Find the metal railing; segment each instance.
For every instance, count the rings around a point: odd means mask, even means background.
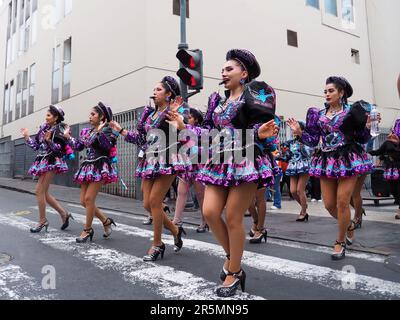
[[[136,168],[138,164],[138,149],[136,145],[127,142],[121,137],[117,141],[118,157],[118,161],[117,165],[119,176],[123,181],[123,184],[120,179],[117,183],[110,184],[103,187],[103,192],[115,195],[138,199],[142,199],[141,186],[141,180],[136,178],[135,175]],[[136,129],[139,116],[144,108],[137,108],[139,109],[132,110],[114,115],[114,120],[121,124],[122,127],[128,130],[132,130]],[[127,189],[125,188],[124,184],[126,185]]]

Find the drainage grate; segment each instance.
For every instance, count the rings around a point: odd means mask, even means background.
[[[4,253],[0,253],[0,265],[5,264],[10,261],[12,260],[12,256],[9,255]]]

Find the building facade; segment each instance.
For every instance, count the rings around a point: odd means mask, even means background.
[[[0,160],[0,174],[7,171],[7,161],[12,162],[14,141],[20,138],[19,128],[27,127],[33,135],[43,120],[48,105],[58,103],[65,109],[67,122],[71,124],[86,122],[90,107],[103,100],[112,106],[115,113],[136,109],[148,103],[154,85],[165,75],[174,75],[178,68],[178,61],[175,56],[180,37],[179,16],[175,14],[179,0],[84,0],[4,0],[0,8],[0,77],[4,84],[0,91],[0,153],[7,154],[6,159]],[[190,99],[190,104],[205,109],[208,95],[217,89],[221,78],[220,71],[225,60],[225,53],[232,47],[248,48],[258,57],[262,70],[261,78],[277,90],[277,113],[285,118],[292,117],[304,119],[308,106],[323,106],[324,80],[330,75],[343,75],[353,84],[355,93],[353,100],[363,99],[377,104],[383,115],[382,127],[388,129],[400,114],[399,102],[396,87],[396,81],[400,68],[400,43],[398,39],[400,28],[400,2],[396,0],[189,0],[187,35],[190,48],[201,48],[204,55],[204,91]]]

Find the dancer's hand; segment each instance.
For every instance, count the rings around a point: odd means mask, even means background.
[[[292,118],[288,119],[287,123],[291,129],[294,135],[300,136],[302,135],[302,131],[300,125],[297,120],[296,120]]]
[[[120,132],[122,128],[122,127],[119,123],[115,121],[111,121],[109,124],[110,128],[115,131]]]
[[[184,103],[183,98],[181,96],[177,96],[170,105],[170,109],[173,113],[174,112],[178,111],[179,107]]]
[[[71,131],[70,126],[66,124],[64,127],[64,131],[63,134],[64,136],[68,141],[71,137]]]
[[[103,129],[108,123],[105,121],[103,122],[101,122],[101,123],[97,129],[97,132],[101,132]]]
[[[372,121],[370,115],[368,115],[367,124],[366,122],[366,127],[369,131],[371,128]],[[381,118],[381,113],[378,112],[377,115],[377,119],[378,123],[381,123],[382,117]]]
[[[29,134],[28,129],[24,128],[23,127],[20,131],[22,136],[27,140],[29,138]]]
[[[166,120],[166,122],[172,125],[178,130],[183,130],[185,129],[185,125],[183,119],[183,117],[177,112],[170,111],[167,115],[167,118],[170,120]]]
[[[260,139],[265,139],[269,138],[273,136],[277,136],[278,132],[279,132],[279,128],[276,124],[274,120],[272,120],[262,125],[258,130],[258,135]]]

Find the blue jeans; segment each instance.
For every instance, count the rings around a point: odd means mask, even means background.
[[[277,175],[273,177],[275,181],[274,186],[274,199],[273,206],[277,207],[277,208],[281,209],[281,200],[280,181],[282,176],[281,175]],[[268,188],[265,193],[265,198],[266,200],[271,198],[271,194]]]

